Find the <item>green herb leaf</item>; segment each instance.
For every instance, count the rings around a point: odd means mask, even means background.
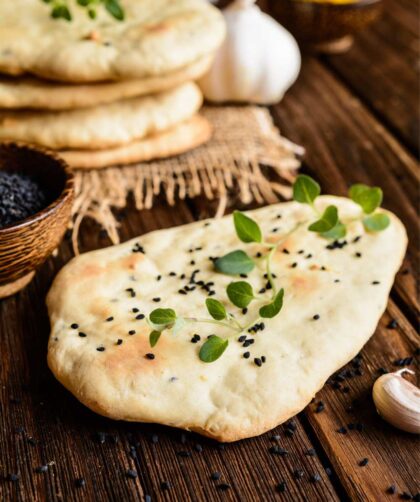
[[[366,185],[362,184],[356,184],[351,187],[349,191],[349,195],[352,200],[362,207],[365,214],[370,214],[381,205],[383,197],[383,191],[378,187],[370,187]]]
[[[254,269],[255,265],[253,260],[245,252],[241,250],[237,250],[229,253],[217,259],[214,263],[216,269],[221,272],[225,274],[234,275],[244,274],[248,273]]]
[[[61,4],[54,7],[51,12],[51,17],[55,19],[61,18],[71,22],[72,18],[72,17],[70,12],[67,6]]]
[[[151,347],[154,347],[157,343],[162,333],[163,332],[156,330],[154,330],[150,333],[149,338],[149,342]]]
[[[262,242],[262,235],[261,230],[257,223],[253,220],[244,214],[239,211],[234,211],[233,215],[236,232],[240,240],[246,243],[255,242]]]
[[[389,226],[390,222],[389,216],[384,213],[375,213],[374,215],[368,216],[363,219],[363,223],[364,227],[367,231],[376,232],[381,231],[385,229]]]
[[[323,233],[327,232],[333,229],[337,225],[338,221],[338,211],[336,206],[330,205],[325,210],[320,219],[313,223],[308,227],[309,230],[314,232]]]
[[[293,199],[298,202],[312,205],[313,202],[320,193],[321,192],[319,184],[309,176],[305,175],[299,175],[296,180],[293,186]]]
[[[214,362],[215,360],[219,359],[226,349],[229,342],[217,336],[212,336],[203,344],[199,352],[199,357],[201,361],[208,363]]]
[[[240,308],[246,308],[249,304],[254,298],[252,286],[248,282],[244,281],[237,281],[229,284],[227,288],[227,295],[230,301],[236,306]]]
[[[215,299],[209,298],[207,298],[205,304],[206,302],[206,306],[209,313],[213,318],[217,320],[221,320],[225,319],[227,315],[226,310],[223,304],[219,301]]]
[[[340,239],[345,237],[347,230],[346,226],[342,223],[338,222],[332,229],[326,232],[321,233],[321,236],[327,239],[336,240]]]
[[[120,21],[124,20],[124,12],[119,3],[118,0],[105,0],[105,7],[108,12],[116,19]]]
[[[167,325],[175,322],[177,316],[173,309],[158,308],[152,311],[149,316],[150,320],[153,324],[160,325]]]
[[[281,310],[283,305],[284,289],[281,289],[276,295],[272,302],[266,305],[262,306],[259,310],[259,315],[264,318],[272,318],[276,316]]]

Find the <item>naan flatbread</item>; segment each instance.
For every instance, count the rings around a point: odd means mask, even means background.
[[[184,153],[204,143],[210,139],[212,131],[212,127],[208,120],[198,114],[181,123],[166,131],[141,139],[120,147],[95,151],[80,150],[59,151],[60,155],[71,167],[79,169],[97,169],[120,165],[128,165],[133,163],[149,161],[155,159],[161,159]]]
[[[221,13],[206,0],[121,0],[126,16],[125,21],[119,22],[110,17],[102,7],[98,8],[98,18],[90,21],[84,9],[72,5],[73,21],[55,20],[50,17],[51,6],[39,0],[2,0],[0,4],[0,72],[15,75],[27,73],[64,82],[88,82],[134,78],[140,79],[165,75],[193,63],[199,59],[215,52],[223,40],[225,27]]]
[[[207,71],[213,60],[213,56],[206,56],[183,68],[163,76],[150,77],[139,80],[127,80],[76,85],[53,82],[32,77],[25,77],[21,78],[7,77],[0,78],[0,108],[19,109],[61,110],[90,107],[133,97],[160,92],[173,88],[183,83],[196,80]]]
[[[222,441],[232,441],[261,434],[292,417],[306,406],[329,377],[358,353],[373,333],[386,306],[389,292],[406,250],[407,238],[403,224],[389,212],[391,224],[385,231],[367,234],[359,222],[349,223],[345,246],[331,248],[326,240],[302,226],[282,243],[273,259],[273,269],[278,284],[285,289],[284,306],[277,318],[263,320],[266,328],[254,335],[246,334],[256,341],[246,349],[228,329],[208,324],[187,325],[176,334],[165,332],[152,350],[148,340],[150,329],[143,317],[158,307],[173,307],[180,316],[209,318],[204,303],[210,289],[242,323],[252,322],[258,315],[259,301],[252,302],[246,314],[231,305],[226,298],[226,287],[234,278],[215,272],[210,259],[236,249],[244,249],[252,256],[264,249],[258,244],[243,245],[236,236],[231,216],[153,232],[120,245],[88,253],[75,258],[59,272],[47,297],[51,328],[48,350],[48,363],[56,378],[84,404],[99,414],[115,419],[159,423],[195,431]],[[260,225],[267,239],[277,241],[299,222],[314,218],[309,207],[292,201],[248,212]],[[200,346],[209,334],[230,338],[229,346],[222,356],[214,363],[203,363],[198,357]],[[317,199],[316,204],[320,212],[329,204],[337,205],[342,221],[359,215],[360,208],[348,199],[325,196]],[[247,277],[257,292],[265,285],[264,268],[258,266]],[[265,355],[266,361],[260,368],[252,361]],[[185,295],[178,292],[186,285],[196,287]],[[197,343],[190,342],[196,332],[202,339]],[[247,350],[252,354],[248,360],[242,356]],[[145,357],[149,352],[154,354],[154,360]],[[204,281],[207,287],[201,288],[198,281]]]
[[[93,150],[109,148],[128,144],[134,141],[166,130],[194,115],[202,105],[202,95],[196,84],[189,82],[168,91],[153,95],[127,99],[94,107],[56,112],[24,111],[10,111],[0,112],[0,139],[6,139],[31,143],[54,149],[80,149]]]

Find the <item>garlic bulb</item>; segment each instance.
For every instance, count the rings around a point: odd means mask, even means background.
[[[378,413],[387,421],[394,426],[402,430],[413,433],[420,433],[420,389],[402,377],[402,373],[407,372],[414,374],[414,372],[408,369],[403,369],[396,372],[383,375],[377,379],[373,387],[373,399]]]
[[[235,101],[240,102],[251,102],[261,104],[270,104],[278,102],[286,91],[296,79],[300,70],[301,60],[298,46],[292,35],[272,18],[263,12],[254,4],[256,0],[236,0],[223,11],[227,26],[227,36],[222,46],[217,53],[214,63],[207,74],[198,82],[206,99],[215,102]]]

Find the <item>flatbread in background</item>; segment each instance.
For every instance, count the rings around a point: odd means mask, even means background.
[[[125,21],[116,21],[100,6],[96,20],[89,19],[84,9],[72,4],[73,21],[52,19],[50,15],[51,6],[39,0],[2,0],[0,4],[0,72],[12,75],[32,74],[45,78],[67,82],[88,82],[125,79],[139,79],[166,75],[193,63],[203,57],[214,53],[220,45],[224,37],[225,27],[221,13],[206,0],[120,0],[125,12]]]
[[[205,56],[189,65],[164,76],[150,77],[139,80],[132,80],[114,81],[77,85],[65,84],[29,77],[20,78],[8,77],[0,78],[0,108],[15,109],[23,108],[49,110],[61,110],[88,107],[138,96],[160,92],[173,88],[185,82],[198,79],[207,71],[213,60],[213,56]]]
[[[78,151],[64,151],[58,152],[71,167],[81,169],[97,169],[119,165],[128,165],[133,163],[149,161],[155,159],[166,158],[186,152],[204,143],[210,139],[212,130],[211,126],[207,119],[199,115],[196,115],[191,118],[165,131],[133,142],[120,147],[95,151],[80,150]]]
[[[245,349],[228,328],[207,324],[188,324],[176,333],[164,332],[153,350],[149,344],[150,327],[140,314],[147,316],[157,307],[173,308],[182,317],[209,318],[204,303],[208,293],[199,284],[211,282],[215,295],[242,324],[252,323],[257,317],[261,301],[252,302],[245,314],[227,302],[226,287],[234,278],[215,272],[210,257],[221,256],[235,249],[245,249],[251,257],[264,249],[258,244],[243,245],[236,237],[231,216],[149,233],[120,245],[84,254],[70,261],[58,274],[47,297],[51,328],[47,361],[56,378],[84,404],[97,413],[114,419],[159,423],[195,431],[222,441],[232,441],[258,435],[282,423],[302,410],[332,374],[355,356],[373,333],[385,308],[394,277],[402,261],[407,245],[406,231],[396,216],[389,212],[390,226],[382,232],[366,234],[360,222],[348,223],[347,245],[332,250],[325,239],[301,226],[283,242],[274,256],[272,268],[278,284],[285,289],[283,309],[277,317],[263,320],[266,328],[254,335],[246,334],[256,342]],[[314,219],[311,207],[293,202],[264,207],[247,213],[261,225],[265,237],[275,242],[302,221]],[[210,333],[230,337],[229,347],[214,363],[203,363],[198,356],[199,348]],[[360,207],[347,199],[325,196],[315,200],[320,213],[331,203],[337,206],[343,221],[359,216]],[[265,285],[265,268],[262,262],[247,277],[256,292]],[[267,361],[259,368],[253,361],[265,355]],[[186,285],[191,288],[185,296],[177,292]],[[197,343],[191,343],[192,336],[197,333],[202,339]],[[245,350],[251,353],[249,360],[243,357]],[[154,360],[145,356],[153,352]]]
[[[124,145],[153,134],[164,131],[194,115],[202,105],[202,95],[196,84],[189,82],[171,90],[149,96],[138,97],[101,105],[94,107],[56,112],[22,111],[10,111],[0,112],[0,139],[6,139],[31,143],[54,149],[87,149],[93,150],[109,148]]]

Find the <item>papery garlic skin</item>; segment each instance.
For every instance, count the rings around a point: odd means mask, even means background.
[[[292,35],[272,18],[263,12],[254,4],[254,0],[236,0],[223,11],[227,26],[227,36],[222,46],[217,53],[214,63],[208,73],[200,80],[199,84],[206,99],[215,102],[250,102],[258,104],[272,104],[280,101],[286,91],[294,82],[299,74],[301,63],[301,58],[298,46]]]
[[[403,369],[396,372],[383,375],[377,379],[373,387],[372,395],[378,413],[388,422],[394,426],[404,431],[413,433],[420,434],[420,389],[403,378],[401,373],[408,372],[414,374],[413,370]]]

